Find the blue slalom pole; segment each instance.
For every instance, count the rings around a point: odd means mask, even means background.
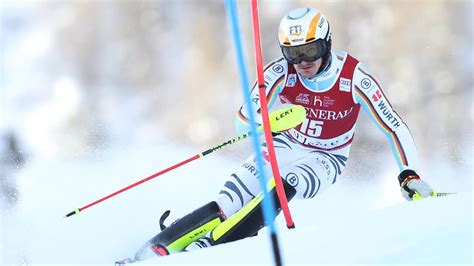
[[[270,230],[270,235],[274,254],[275,264],[278,265],[282,265],[278,243],[277,232],[273,220],[275,216],[275,205],[272,199],[270,199],[266,186],[266,179],[263,160],[261,154],[261,149],[259,141],[259,136],[257,133],[257,129],[251,101],[251,90],[245,60],[243,54],[242,43],[235,0],[226,0],[228,23],[230,25],[232,33],[233,41],[236,53],[236,58],[238,66],[244,99],[246,105],[249,109],[249,121],[250,119],[252,142],[253,148],[256,154],[257,166],[260,176],[259,180],[264,195],[263,202],[263,211],[265,222],[268,226]]]

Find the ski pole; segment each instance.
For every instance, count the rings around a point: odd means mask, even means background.
[[[448,192],[442,192],[444,193],[436,192],[432,192],[431,197],[441,197],[450,195],[454,195],[458,193]],[[412,199],[415,200],[420,200],[425,199],[417,192],[413,195]]]
[[[458,194],[456,193],[451,192],[449,193],[446,192],[442,193],[438,193],[440,192],[436,193],[433,195],[431,196],[436,197],[440,197],[445,196]]]
[[[78,208],[67,214],[66,214],[64,218],[69,217],[108,199],[154,178],[184,165],[190,162],[205,156],[213,152],[244,139],[251,135],[249,132],[235,137],[219,145],[213,147],[185,160],[165,169],[147,177],[121,189],[80,208]],[[303,106],[294,105],[289,107],[283,108],[275,111],[270,114],[270,122],[271,130],[275,133],[279,133],[294,127],[302,123],[306,116],[306,112]],[[259,133],[263,130],[261,125],[258,129]]]

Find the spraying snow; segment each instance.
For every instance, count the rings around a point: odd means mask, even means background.
[[[158,218],[167,208],[172,211],[169,221],[178,218],[204,203],[213,200],[230,171],[238,166],[239,162],[215,156],[195,162],[159,177],[70,218],[62,217],[74,208],[82,206],[192,155],[197,152],[172,144],[162,144],[153,146],[113,149],[98,158],[72,161],[31,161],[21,174],[20,179],[21,200],[13,211],[3,213],[2,221],[2,263],[53,264],[68,263],[81,264],[111,264],[115,261],[131,256],[146,241],[159,231]],[[322,194],[311,200],[294,200],[290,206],[296,226],[293,230],[286,230],[284,219],[280,216],[276,220],[284,261],[289,264],[309,263],[313,264],[352,263],[472,263],[472,196],[470,188],[457,187],[458,195],[428,199],[417,202],[405,202],[399,194],[395,178],[388,178],[366,179],[343,178]],[[273,264],[267,231],[263,229],[256,237],[203,250],[154,259],[143,263],[221,264],[225,262],[240,264]],[[386,190],[387,182],[391,183],[392,188]],[[438,180],[431,180],[435,188]]]

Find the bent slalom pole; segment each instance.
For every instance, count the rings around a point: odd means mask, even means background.
[[[258,0],[251,0],[251,8],[254,43],[254,48],[257,72],[257,79],[262,121],[263,119],[265,141],[267,145],[268,155],[274,180],[275,180],[278,199],[288,228],[290,229],[295,227],[289,208],[287,199],[280,174],[275,152],[271,131],[271,126],[269,121],[268,102],[266,96],[266,87],[264,78],[263,61],[261,42],[258,8]]]
[[[77,209],[67,214],[64,218],[69,217],[95,205],[119,194],[141,184],[154,178],[186,164],[190,162],[205,156],[213,152],[221,149],[227,146],[244,139],[251,135],[249,133],[245,133],[229,140],[221,144],[211,148],[185,160],[154,174],[136,182],[113,193],[108,195],[85,206]],[[275,111],[270,114],[270,124],[271,130],[275,133],[279,133],[294,127],[302,123],[306,116],[306,112],[303,106],[294,105],[289,107],[280,109]],[[262,126],[260,126],[259,131],[263,131]]]

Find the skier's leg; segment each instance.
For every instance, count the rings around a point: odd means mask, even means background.
[[[324,152],[313,152],[309,156],[295,161],[282,168],[280,172],[283,178],[283,182],[288,201],[294,197],[301,198],[312,198],[335,182],[337,177],[341,174],[344,166],[335,156]],[[204,247],[208,246],[237,240],[255,235],[265,224],[262,209],[263,192],[259,194],[246,203],[243,207],[213,230],[206,238],[204,243],[193,243],[191,249]],[[269,193],[273,200],[277,209],[276,216],[281,209],[276,193],[273,181],[272,188]],[[223,197],[221,192],[221,196],[218,200],[219,203],[229,204],[228,197]],[[228,210],[233,208],[226,208]]]
[[[261,175],[257,169],[256,156],[254,153],[239,167],[235,173],[231,175],[218,195],[217,202],[225,216],[229,217],[242,208],[261,191],[261,187],[259,179]],[[314,150],[306,148],[295,142],[289,139],[284,135],[281,134],[273,138],[276,153],[279,167],[281,170],[281,176],[285,179],[286,175],[282,170],[296,164],[301,160],[309,159],[316,162],[314,158],[317,154],[312,153]],[[273,176],[271,170],[270,165],[267,159],[267,149],[265,145],[262,145],[262,154],[264,159],[264,169],[267,180]]]
[[[178,220],[173,223],[143,245],[135,254],[135,259],[142,260],[149,257],[162,256],[182,251],[187,246],[194,241],[199,239],[219,225],[224,219],[220,209],[216,202],[213,201],[199,208]]]
[[[210,244],[217,244],[231,241],[255,235],[264,225],[262,210],[262,195],[258,179],[260,175],[256,169],[255,156],[251,156],[242,166],[225,184],[216,202],[212,202],[200,208],[177,221],[149,241],[137,252],[136,257],[142,259],[150,254],[164,255],[181,251],[192,242],[208,235]],[[335,182],[337,176],[341,174],[344,163],[340,164],[341,158],[323,152],[300,149],[284,138],[276,139],[277,143],[276,147],[282,177],[283,177],[288,200],[295,196],[299,198],[312,198],[323,189]],[[275,205],[279,210],[279,202],[276,198],[275,190],[273,186],[270,192],[275,201]],[[267,161],[266,168],[268,172],[267,177],[271,177]],[[228,217],[225,222],[220,223]],[[208,233],[212,230],[212,235]]]
[[[231,203],[222,205],[220,203],[212,202],[202,207],[180,219],[168,227],[151,239],[137,251],[136,258],[141,260],[147,257],[167,255],[171,253],[176,253],[181,251],[192,242],[202,238],[216,227],[224,220],[235,212],[240,209],[260,192],[260,186],[257,178],[258,174],[255,165],[255,157],[251,156],[243,166],[225,183],[224,188],[221,192],[221,197],[230,197],[225,200]],[[230,207],[231,211],[224,212],[221,206],[225,206]],[[200,244],[199,240],[196,244]]]
[[[344,165],[336,160],[339,160],[333,155],[323,152],[318,151],[307,157],[299,160],[287,166],[281,170],[281,176],[286,182],[296,190],[296,194],[295,197],[305,199],[314,197],[319,193],[323,191],[336,182],[337,177],[341,175]]]
[[[234,241],[248,237],[257,235],[258,231],[265,226],[265,223],[263,213],[263,192],[261,192],[251,200],[242,208],[219,225],[210,233],[189,245],[185,250],[188,251],[204,248],[218,244]],[[272,199],[276,208],[274,220],[281,210],[280,203],[277,196],[274,179],[273,179],[268,182],[269,191],[269,195]],[[295,189],[283,181],[285,192],[287,196],[287,200],[290,201],[296,193]]]
[[[261,192],[261,188],[259,180],[260,174],[256,166],[256,160],[255,155],[252,155],[239,167],[237,171],[230,176],[219,193],[219,195],[216,201],[226,217],[229,217],[245,206],[248,202],[257,196]],[[264,175],[268,177],[268,174]]]
[[[210,244],[213,245],[234,241],[256,235],[260,229],[265,226],[263,211],[263,192],[261,192],[251,200],[242,208],[214,229],[210,235]],[[274,180],[272,179],[268,182],[271,189],[268,194],[273,201],[276,208],[274,220],[281,210],[280,203],[276,191]],[[292,199],[296,193],[295,189],[283,181],[285,193],[289,202]]]
[[[289,202],[293,197],[302,198],[312,198],[316,195],[331,185],[335,180],[332,175],[337,170],[331,166],[325,167],[327,165],[324,157],[318,154],[314,156],[301,159],[281,169],[286,195]],[[262,209],[262,192],[259,195],[251,200],[241,209],[213,230],[211,234],[211,245],[233,241],[255,235],[265,224]],[[281,209],[275,188],[271,188],[270,195],[274,201],[277,210],[275,214],[278,215]]]

